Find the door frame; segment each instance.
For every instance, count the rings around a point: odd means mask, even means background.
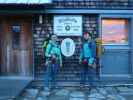
[[[19,93],[23,91],[24,87],[25,89],[29,83],[33,81],[34,77],[34,60],[33,56],[34,57],[33,53],[34,55],[33,46],[34,46],[33,43],[33,18],[30,14],[30,16],[25,16],[23,13],[22,18],[23,16],[30,19],[31,19],[30,24],[31,25],[30,28],[31,33],[30,38],[32,39],[31,42],[31,55],[32,55],[31,59],[32,65],[31,64],[32,70],[31,68],[32,75],[30,77],[24,76],[12,76],[14,77],[10,76],[1,76],[0,74],[0,81],[1,85],[0,88],[2,91],[0,93],[0,99],[3,98],[7,98],[12,97],[14,98],[19,95]],[[3,20],[2,18],[6,16],[10,17],[14,16],[18,16],[18,17],[22,15],[15,14],[11,15],[10,14],[8,15],[2,15],[0,18]],[[9,90],[10,88],[10,92]],[[15,92],[14,90],[15,88]]]
[[[26,78],[27,79],[27,77],[29,78],[28,79],[29,79],[32,80],[34,79],[34,60],[33,62],[34,58],[33,59],[34,55],[32,54],[34,54],[33,47],[33,17],[32,16],[34,15],[26,15],[26,17],[23,13],[22,15],[16,14],[12,15],[8,14],[10,15],[2,15],[0,18],[1,20],[5,20],[5,16],[6,18],[15,19],[13,18],[18,18],[18,20],[22,21],[23,19],[24,18],[28,18],[28,24],[30,22],[30,26],[31,36],[30,36],[32,40],[31,41],[31,53],[32,57],[31,58],[32,62],[31,60],[32,66],[32,70],[31,71],[32,75],[30,77],[27,76],[19,76],[15,76],[16,78],[19,77]],[[0,76],[0,78],[3,77],[9,77],[7,76]],[[27,24],[27,19],[26,22]],[[30,18],[30,21],[29,20]],[[13,21],[14,20],[12,20],[12,21]]]
[[[130,51],[129,51],[131,54],[129,60],[130,58],[130,62],[129,67],[131,68],[129,68],[132,79],[133,77],[133,37],[132,39],[133,35],[133,27],[132,29],[133,25],[133,14],[125,14],[127,15],[123,14],[118,14],[120,13],[116,14],[109,13],[107,14],[100,14],[98,20],[99,26],[98,30],[100,39],[102,35],[102,19],[105,18],[111,18],[109,19],[113,18],[111,19],[116,18],[120,19],[120,18],[124,19],[128,19],[129,21],[129,27],[128,38],[129,36],[128,40],[128,44],[130,48]],[[102,74],[102,63],[101,62],[102,60],[100,56],[100,68],[99,72],[100,70],[99,74],[100,72],[100,77],[101,79],[104,78],[104,74]],[[101,57],[102,55],[102,43],[101,45]]]

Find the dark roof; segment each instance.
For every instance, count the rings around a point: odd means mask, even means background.
[[[51,3],[53,1],[51,0],[0,0],[0,4],[40,4]]]

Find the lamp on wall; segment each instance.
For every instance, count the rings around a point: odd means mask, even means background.
[[[43,22],[43,16],[41,15],[39,15],[39,24],[42,24]]]

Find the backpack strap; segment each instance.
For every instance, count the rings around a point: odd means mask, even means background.
[[[53,44],[52,43],[48,43],[51,45],[49,50],[48,55],[50,53],[53,47]]]
[[[42,46],[44,53],[46,50],[47,46],[49,43],[49,41],[44,41],[43,45]]]

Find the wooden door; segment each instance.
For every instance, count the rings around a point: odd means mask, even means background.
[[[31,76],[32,74],[32,40],[32,33],[31,29],[32,29],[31,21],[31,17],[27,17],[11,16],[7,16],[5,17],[1,17],[1,23],[2,29],[0,33],[1,35],[0,39],[1,41],[1,57],[0,55],[1,61],[1,74],[5,76],[5,75],[22,76]]]
[[[128,27],[130,24],[128,19],[120,19],[117,18],[113,19],[102,19],[102,45],[103,51],[101,59],[101,65],[102,63],[101,72],[102,76],[107,78],[108,80],[109,78],[110,77],[114,77],[111,79],[119,78],[117,79],[126,78],[130,78],[131,74],[130,69],[130,48],[129,35],[130,37],[129,31],[129,27]]]

